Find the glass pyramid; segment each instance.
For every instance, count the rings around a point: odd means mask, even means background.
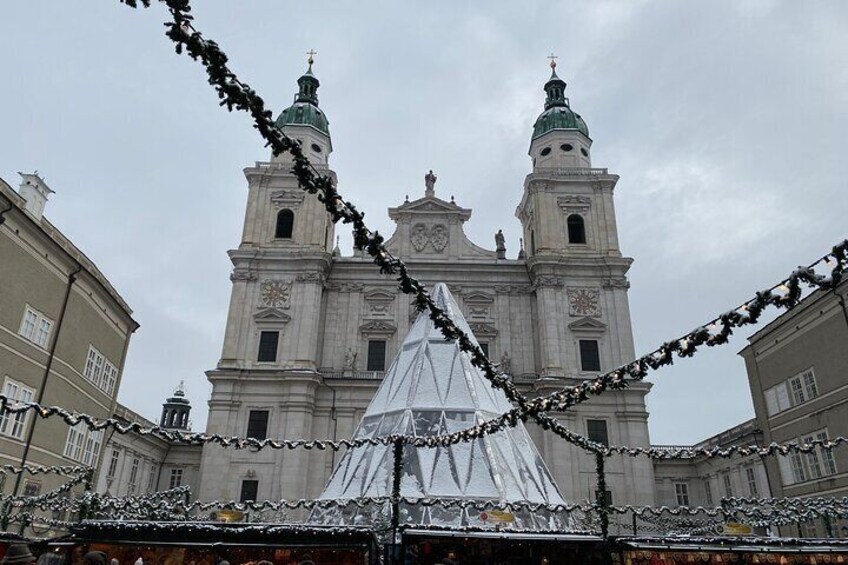
[[[455,342],[447,342],[425,312],[420,314],[410,330],[356,431],[355,438],[377,437],[395,434],[426,436],[456,432],[498,416],[513,408],[502,392],[494,389]],[[505,503],[564,504],[563,498],[522,423],[515,427],[468,442],[433,448],[404,445],[400,495],[407,498],[494,501]],[[418,525],[493,527],[524,530],[564,530],[572,523],[567,514],[538,510],[516,509],[506,512],[438,505],[428,506],[401,502],[400,507],[400,524]],[[320,498],[324,500],[349,501],[366,497],[391,497],[393,459],[391,445],[355,447],[344,453]],[[326,524],[363,525],[385,518],[388,509],[367,505],[349,504],[343,507],[314,510],[309,521]],[[476,340],[446,285],[440,282],[432,291],[432,298],[472,340]]]

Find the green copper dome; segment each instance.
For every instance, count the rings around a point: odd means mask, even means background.
[[[570,108],[568,99],[564,95],[566,83],[555,74],[555,64],[551,64],[553,71],[551,77],[544,87],[547,95],[545,105],[545,110],[537,119],[534,125],[533,139],[534,139],[550,131],[558,129],[566,129],[577,130],[589,137],[588,127],[582,117]]]
[[[312,63],[310,59],[308,71],[298,79],[299,91],[292,106],[283,110],[275,121],[275,125],[279,128],[289,125],[301,125],[312,126],[329,137],[329,122],[325,114],[318,106],[317,90],[320,84],[318,80],[312,73]]]

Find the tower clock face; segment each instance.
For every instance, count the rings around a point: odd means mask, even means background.
[[[280,307],[288,304],[290,296],[290,283],[276,280],[264,280],[261,286],[261,297],[264,304],[271,307]]]

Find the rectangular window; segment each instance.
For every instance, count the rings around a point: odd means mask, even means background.
[[[675,493],[678,506],[689,506],[688,484],[682,483],[675,483]]]
[[[818,538],[817,521],[816,519],[803,523],[802,532],[804,535],[804,537],[813,538]]]
[[[764,392],[764,396],[766,403],[767,412],[770,417],[791,407],[786,383],[781,383],[768,389]]]
[[[825,473],[829,475],[836,474],[837,471],[832,451],[821,447],[819,448],[824,466]],[[815,434],[816,439],[823,441],[829,441],[827,431],[822,431]]]
[[[258,480],[243,480],[242,483],[240,497],[240,502],[256,501],[258,492]]]
[[[479,345],[481,349],[487,358],[489,358],[489,344],[485,342],[480,342]]]
[[[609,490],[604,491],[604,495],[602,499],[601,495],[601,491],[597,490],[595,492],[595,502],[603,502],[607,506],[613,506],[613,499],[611,491]]]
[[[28,497],[36,497],[40,495],[41,489],[41,482],[30,479],[27,479],[24,484],[23,496]]]
[[[83,374],[84,377],[104,392],[110,395],[114,394],[118,371],[115,365],[104,355],[92,346],[90,346]]]
[[[382,340],[370,340],[368,343],[367,370],[370,371],[385,371],[386,341]]]
[[[259,440],[263,440],[267,438],[267,430],[269,414],[269,411],[265,410],[251,410],[249,414],[247,430],[247,437]]]
[[[805,455],[810,479],[817,479],[822,477],[822,470],[819,458],[819,454],[817,449],[814,449]],[[814,440],[814,436],[808,436],[803,438],[803,443],[809,444]]]
[[[79,424],[76,426],[69,428],[64,452],[64,456],[77,461],[81,461],[82,450],[85,438],[85,432],[86,428],[82,425]]]
[[[811,368],[802,374],[802,378],[808,399],[812,399],[817,397],[818,395],[817,387],[813,371]]]
[[[119,461],[120,453],[118,449],[113,449],[111,453],[111,457],[107,471],[107,478],[114,478],[116,474],[117,468]]]
[[[598,341],[596,340],[579,340],[580,357],[581,367],[581,371],[589,371],[596,372],[601,370]]]
[[[86,434],[82,462],[83,464],[93,466],[97,463],[101,441],[102,434],[102,430],[91,431],[89,430]]]
[[[802,458],[802,454],[794,452],[789,456],[790,460],[793,478],[793,483],[798,483],[807,480],[807,475]]]
[[[734,496],[733,491],[732,482],[729,472],[723,475],[724,488],[726,497],[729,498]]]
[[[38,318],[38,314],[33,310],[27,306],[24,315],[19,332],[20,335],[30,341],[33,341],[36,325]]]
[[[140,460],[136,456],[132,461],[129,479],[129,486],[134,487],[138,478],[138,473],[140,464]]]
[[[800,376],[793,378],[789,380],[790,389],[792,394],[792,401],[793,405],[798,405],[803,403],[807,400],[802,382]]]
[[[22,439],[28,418],[28,412],[20,412],[12,414],[7,411],[3,411],[0,415],[0,434],[18,439]],[[15,407],[20,405],[19,403],[31,403],[34,399],[35,391],[27,387],[22,384],[7,377],[4,382],[3,393],[8,399],[16,401]]]
[[[603,420],[590,419],[586,421],[587,427],[587,435],[588,439],[597,443],[607,446],[609,445],[609,439],[607,427],[607,422]]]
[[[261,362],[276,362],[279,338],[279,331],[262,331],[260,334],[260,341],[257,361]]]
[[[157,486],[156,484],[157,476],[156,469],[156,465],[152,464],[149,471],[147,487],[147,492],[154,492]]]
[[[757,497],[759,496],[756,479],[755,472],[751,466],[746,469],[746,476],[750,495],[753,497]]]
[[[33,343],[43,348],[47,347],[48,342],[53,322],[43,314],[27,305],[24,314],[18,334]]]
[[[805,403],[817,397],[818,393],[814,373],[812,369],[808,369],[802,373],[791,378],[788,381],[791,393],[793,406]]]
[[[101,383],[101,387],[103,391],[110,395],[112,395],[114,391],[117,378],[117,368],[112,364],[107,362],[104,368],[103,377]]]
[[[169,483],[169,489],[173,489],[178,487],[182,485],[183,477],[183,469],[179,468],[171,469]]]
[[[714,504],[712,492],[711,485],[709,478],[707,478],[704,483],[705,498],[707,505],[711,506]]]
[[[39,319],[38,328],[35,338],[35,343],[44,348],[46,348],[52,324],[49,320],[43,318]]]
[[[102,440],[102,430],[91,431],[86,428],[84,424],[81,423],[69,428],[64,452],[64,456],[89,466],[93,466],[96,464]]]

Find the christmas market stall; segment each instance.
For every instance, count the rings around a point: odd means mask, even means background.
[[[135,564],[139,558],[146,565],[220,565],[225,561],[231,565],[300,565],[304,563],[315,565],[371,565],[376,562],[372,531],[361,528],[331,528],[234,523],[87,521],[74,528],[72,532],[76,545],[74,552],[81,555],[89,551],[102,551],[111,559],[117,559],[120,564]]]
[[[617,557],[622,565],[720,564],[727,565],[767,564],[790,565],[840,564],[848,563],[848,539],[805,539],[745,537],[737,538],[681,538],[641,538],[619,539],[616,544],[618,548]]]

